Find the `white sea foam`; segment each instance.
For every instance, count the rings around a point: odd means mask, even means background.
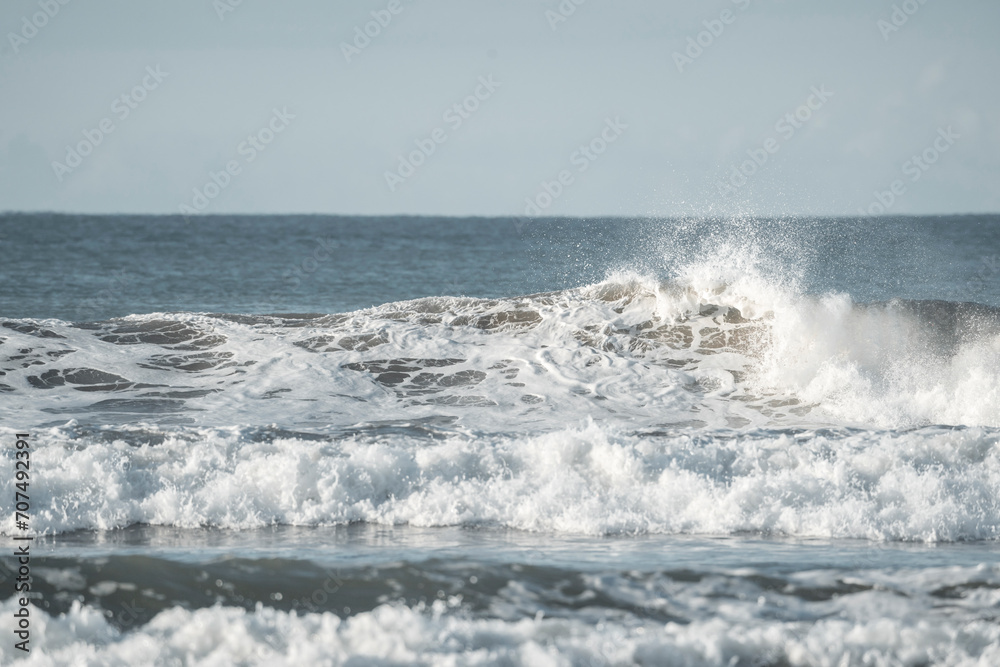
[[[782,622],[768,617],[766,604],[737,603],[719,605],[716,617],[684,624],[612,619],[596,623],[577,618],[537,618],[512,621],[471,617],[456,607],[458,600],[438,601],[429,607],[389,604],[343,619],[329,613],[297,615],[258,606],[255,612],[220,606],[193,611],[177,607],[162,612],[143,627],[122,632],[110,627],[101,611],[75,602],[69,613],[54,618],[37,609],[33,616],[31,654],[22,654],[7,641],[0,644],[0,657],[4,664],[32,665],[290,665],[392,664],[461,665],[600,665],[625,664],[714,665],[757,664],[832,665],[853,664],[902,665],[925,664],[984,667],[1000,663],[1000,627],[996,623],[934,613],[923,603],[883,592],[854,595],[831,606],[831,613],[820,619]],[[0,604],[4,627],[9,624],[15,606],[12,600]]]
[[[899,302],[859,305],[843,294],[807,295],[749,254],[731,249],[690,263],[669,282],[626,272],[578,289],[507,299],[433,297],[339,315],[285,318],[173,314],[145,315],[80,327],[57,321],[19,321],[2,330],[2,423],[35,425],[33,493],[36,530],[53,532],[134,524],[248,527],[277,523],[308,525],[362,521],[422,525],[492,524],[528,530],[591,533],[763,533],[912,540],[995,539],[1000,526],[997,430],[1000,415],[1000,325],[991,309],[943,302]],[[10,478],[0,481],[0,493],[10,492]]]
[[[602,283],[556,293],[493,300],[439,297],[389,304],[355,313],[309,318],[283,318],[166,314],[136,316],[81,329],[60,321],[23,321],[4,331],[0,352],[5,413],[28,425],[74,420],[91,425],[143,421],[213,426],[278,424],[306,428],[446,417],[488,432],[505,431],[518,422],[526,432],[556,429],[591,417],[652,427],[665,424],[701,425],[707,428],[836,425],[893,429],[933,424],[1000,427],[1000,314],[984,307],[942,302],[899,302],[859,305],[843,294],[807,295],[735,251],[689,265],[667,283],[629,272],[613,275]]]
[[[212,526],[240,529],[274,524],[319,525],[359,522],[423,526],[482,525],[583,534],[674,533],[725,534],[752,532],[780,535],[930,541],[1000,538],[1000,434],[996,430],[929,428],[904,432],[747,432],[638,435],[595,422],[549,433],[481,436],[454,434],[434,440],[406,435],[351,436],[325,441],[280,436],[257,442],[255,433],[237,429],[193,429],[144,435],[161,443],[137,446],[118,439],[108,442],[89,436],[85,446],[61,428],[36,434],[32,460],[32,527],[39,532],[116,528],[138,523],[181,527]],[[14,495],[11,477],[0,480],[0,494]],[[14,533],[13,517],[5,516],[2,533]]]

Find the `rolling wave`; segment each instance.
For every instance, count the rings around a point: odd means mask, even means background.
[[[668,282],[628,272],[576,289],[511,298],[431,297],[338,314],[149,314],[104,321],[0,320],[0,387],[4,424],[31,424],[39,440],[34,458],[45,472],[33,486],[40,502],[34,525],[41,532],[115,528],[136,524],[252,528],[270,524],[317,525],[352,523],[489,526],[585,534],[636,533],[769,534],[927,541],[996,539],[1000,528],[1000,410],[1000,310],[972,303],[898,300],[860,305],[843,294],[808,295],[763,271],[716,263],[693,264]]]
[[[845,295],[806,296],[762,282],[660,282],[632,274],[573,290],[506,299],[432,297],[336,315],[152,314],[92,323],[20,320],[0,321],[0,393],[30,423],[57,425],[72,419],[93,425],[142,422],[207,426],[288,423],[318,427],[399,419],[452,418],[476,423],[488,431],[506,430],[513,416],[537,429],[556,428],[587,418],[724,427],[853,426],[907,428],[934,424],[1000,427],[1000,310],[976,304],[939,301],[896,301],[856,305]]]

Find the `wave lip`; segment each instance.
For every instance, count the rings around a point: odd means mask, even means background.
[[[843,294],[812,296],[752,273],[692,273],[666,282],[634,274],[617,274],[600,283],[570,290],[505,299],[431,297],[335,315],[260,316],[156,314],[95,323],[6,321],[0,351],[1,389],[11,410],[36,423],[58,423],[59,417],[101,424],[138,422],[222,426],[258,422],[322,425],[448,416],[499,431],[506,428],[512,415],[545,431],[592,416],[613,421],[702,425],[707,428],[849,426],[903,429],[934,424],[1000,427],[1000,310],[975,304],[938,301],[895,301],[859,305]]]

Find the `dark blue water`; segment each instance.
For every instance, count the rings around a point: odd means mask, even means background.
[[[602,280],[610,270],[627,269],[664,276],[716,242],[734,240],[759,242],[785,270],[794,267],[808,292],[841,291],[862,302],[895,298],[960,300],[1000,306],[1000,217],[967,216],[891,219],[720,221],[672,220],[552,220],[396,218],[357,218],[318,216],[212,216],[187,220],[174,216],[86,216],[6,214],[0,218],[3,261],[0,265],[0,316],[92,320],[150,312],[338,313],[394,301],[444,294],[484,297],[512,296],[563,289]]]

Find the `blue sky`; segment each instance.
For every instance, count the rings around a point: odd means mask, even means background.
[[[849,0],[833,3],[751,0],[701,2],[472,0],[376,0],[354,1],[177,0],[158,2],[115,0],[5,0],[0,13],[0,210],[177,213],[183,207],[204,212],[471,215],[520,215],[532,204],[547,215],[831,215],[1000,211],[1000,3],[988,0]]]

